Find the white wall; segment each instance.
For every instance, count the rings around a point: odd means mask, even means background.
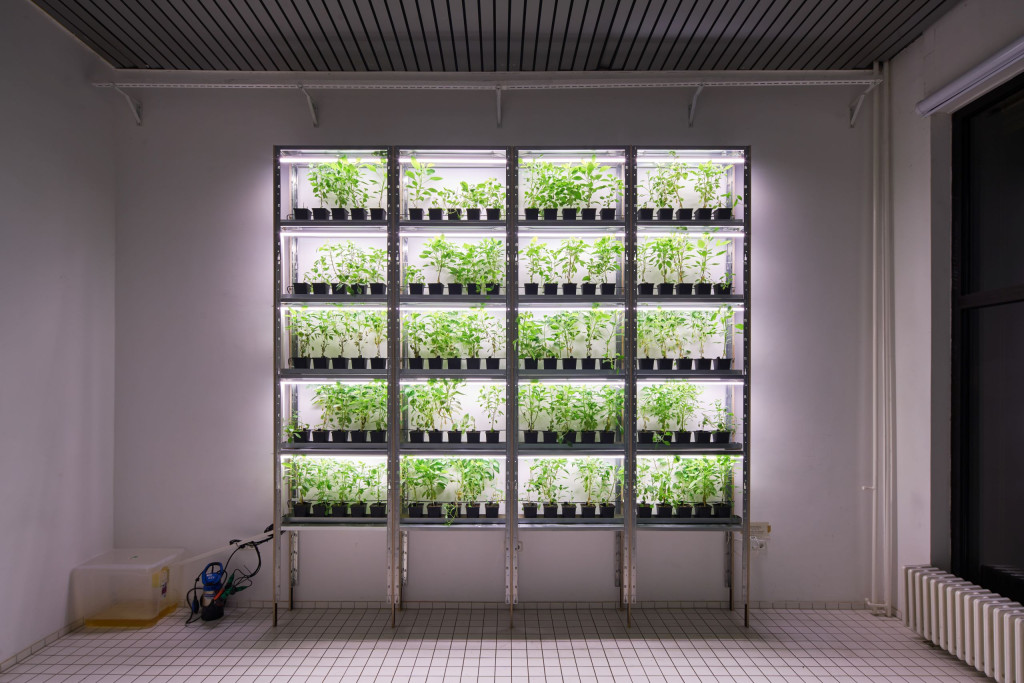
[[[114,214],[113,144],[109,100],[90,86],[86,74],[100,67],[99,61],[28,2],[0,2],[0,128],[3,132],[4,163],[0,164],[0,289],[3,293],[0,350],[0,495],[4,511],[0,534],[0,663],[68,624],[68,575],[74,566],[110,548],[113,536]]]
[[[1024,5],[1016,0],[964,0],[892,61],[893,184],[896,279],[896,339],[898,538],[897,566],[932,562],[949,567],[949,395],[950,280],[951,144],[950,116],[939,114],[927,119],[916,115],[915,104],[1024,34]]]
[[[115,113],[118,173],[115,543],[179,545],[198,551],[261,529],[272,520],[272,145],[751,145],[753,162],[753,517],[773,523],[770,553],[755,560],[755,600],[861,601],[867,593],[869,497],[859,489],[869,476],[869,298],[870,120],[865,116],[850,130],[846,106],[859,88],[709,90],[702,95],[694,129],[684,124],[689,92],[631,90],[505,93],[504,128],[495,128],[493,95],[484,93],[412,92],[319,92],[321,128],[312,129],[302,95],[293,92],[141,90],[146,125],[136,128],[127,111]],[[707,599],[721,600],[722,538],[698,533],[642,537],[639,595],[643,600],[680,599],[679,583],[695,557],[705,557]],[[319,533],[315,554],[312,533],[300,545],[301,560],[320,564],[301,571],[297,600],[384,600],[383,551],[367,560],[380,576],[350,589],[332,564],[349,562],[356,532]],[[457,548],[426,536],[411,543],[409,599],[438,600],[504,595],[503,572],[485,563],[459,580],[432,584],[414,572],[444,572],[458,564]],[[538,531],[525,540],[520,588],[523,599],[615,599],[612,559],[584,572],[547,572],[539,549],[551,545]],[[565,560],[613,551],[602,534],[556,535]],[[258,580],[252,598],[269,595],[269,575]],[[502,554],[502,542],[485,545]]]

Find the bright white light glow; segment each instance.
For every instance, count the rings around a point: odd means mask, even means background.
[[[505,377],[498,378],[494,377],[479,377],[448,375],[433,375],[433,377],[444,379],[456,379],[471,384],[505,384]],[[403,372],[422,373],[423,378],[411,379],[407,377],[400,380],[401,385],[412,385],[410,384],[422,385],[427,383],[427,377],[430,376],[431,371],[427,370],[422,371],[416,370],[409,370],[403,369]],[[493,371],[497,373],[503,371]]]
[[[403,302],[401,305],[403,313],[438,312],[451,312],[457,310],[461,312],[479,308],[485,305],[478,302],[458,302],[454,305],[441,306],[433,305],[419,305],[414,302]],[[507,307],[502,300],[499,305],[486,305],[486,312],[491,313],[497,311],[508,311]]]
[[[417,161],[421,163],[429,163],[435,166],[483,166],[506,167],[506,159],[489,156],[450,156],[452,157],[444,156],[432,157],[427,156],[423,157],[416,157]],[[411,164],[412,158],[407,156],[402,156],[399,160],[401,164]]]
[[[538,227],[519,227],[519,234],[527,233],[531,236],[556,238],[557,237],[567,237],[578,236],[580,232],[584,231],[607,230],[607,228],[596,226],[580,226],[580,229],[576,231]],[[613,232],[605,232],[610,236],[621,238],[625,236],[624,232],[620,230]]]
[[[325,304],[321,303],[315,304],[308,304],[296,302],[282,303],[282,314],[287,310],[320,310],[343,311],[387,311],[387,307],[379,305],[361,305],[355,302],[340,302],[336,305]]]
[[[338,161],[343,154],[349,157],[350,153],[340,153],[337,155],[329,156],[325,155],[287,156],[283,156],[279,158],[280,163],[285,164],[329,163]],[[369,163],[382,164],[386,162],[375,157],[356,157],[348,159],[351,161],[357,160],[361,163]]]
[[[448,232],[452,237],[465,238],[485,238],[498,236],[504,241],[505,233],[503,229],[497,228],[493,231],[489,232],[455,229],[435,227],[429,227],[415,228],[402,227],[401,232],[403,237],[424,237],[428,235]]]
[[[320,238],[371,238],[386,239],[386,232],[383,228],[377,231],[344,231],[320,229],[292,228],[282,228],[280,232],[282,236],[291,237]]]
[[[697,384],[710,384],[736,386],[742,386],[746,383],[741,380],[728,379],[704,378],[687,377],[673,380],[676,382],[685,382]],[[659,385],[673,382],[668,378],[663,379],[643,379],[637,381],[638,386]]]
[[[732,238],[743,238],[746,234],[741,231],[709,231],[705,228],[696,228],[692,230],[681,228],[678,230],[651,230],[641,227],[638,233],[638,237],[642,238],[647,237],[654,237],[673,236],[677,235],[689,237],[695,237],[707,235],[711,237]]]
[[[646,301],[642,302],[638,302],[638,310],[643,311],[652,311],[658,308],[675,309],[682,309],[698,311],[717,311],[720,307],[709,306],[706,304],[689,304],[682,302],[664,301]],[[734,312],[738,313],[742,313],[744,309],[743,304],[735,304],[723,303],[724,306],[731,306]]]
[[[593,306],[586,304],[581,304],[577,306],[566,306],[562,301],[556,306],[549,307],[545,302],[532,302],[520,304],[520,309],[530,309],[534,308],[541,309],[545,315],[566,311],[571,312],[581,312],[593,310]],[[623,307],[621,303],[606,303],[600,302],[600,306],[597,310],[603,311],[610,310],[621,312]]]
[[[660,163],[672,162],[675,163],[692,163],[697,164],[702,163],[713,162],[717,164],[724,164],[743,165],[745,161],[744,157],[692,157],[684,156],[670,157],[662,155],[656,156],[644,156],[638,155],[638,166],[642,168]]]
[[[530,159],[556,163],[578,163],[580,164],[591,161],[591,157],[587,155],[577,157],[567,156],[546,156],[539,154],[532,154],[527,157],[521,157],[521,161]],[[595,160],[597,163],[608,164],[622,164],[626,162],[625,157],[619,156],[597,156]]]
[[[591,379],[553,380],[541,378],[532,378],[528,379],[520,379],[519,386],[529,385],[535,381],[540,384],[547,385],[621,385],[624,383],[624,378],[604,379]]]
[[[348,377],[340,377],[336,379],[332,378],[312,379],[314,378],[283,378],[279,381],[281,385],[326,385],[338,383],[345,384],[368,384],[375,380],[384,381],[384,377],[364,377],[360,378]]]

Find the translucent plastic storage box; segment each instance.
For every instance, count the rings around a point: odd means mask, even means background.
[[[76,617],[84,619],[87,626],[147,627],[153,625],[163,616],[173,611],[180,604],[181,596],[174,594],[176,564],[183,556],[183,549],[171,548],[144,549],[116,549],[92,559],[72,570],[71,591]]]

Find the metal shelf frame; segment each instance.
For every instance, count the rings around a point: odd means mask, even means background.
[[[726,578],[731,608],[739,587],[746,626],[750,616],[750,553],[746,543],[750,525],[750,356],[751,150],[745,146],[694,147],[690,146],[622,147],[624,191],[620,214],[612,221],[525,221],[519,213],[519,152],[544,152],[544,147],[504,147],[506,195],[503,220],[409,221],[403,216],[400,153],[408,147],[274,147],[274,329],[273,520],[273,625],[277,626],[279,605],[293,606],[293,591],[298,579],[299,532],[310,529],[386,528],[387,594],[394,625],[407,573],[408,531],[483,528],[502,531],[505,538],[506,600],[512,625],[519,597],[518,580],[519,531],[523,530],[616,530],[620,605],[629,625],[638,593],[637,549],[639,531],[687,531],[716,532],[725,534]],[[733,174],[734,190],[744,197],[744,218],[719,221],[641,221],[637,220],[638,152],[665,150],[692,151],[728,149],[742,151],[745,161]],[[505,457],[505,514],[494,520],[457,519],[453,524],[416,522],[401,517],[400,457],[412,454],[425,456],[448,451],[461,456]],[[673,453],[688,455],[723,453],[742,458],[742,509],[731,519],[692,521],[636,518],[637,458]],[[280,163],[283,151],[387,153],[387,218],[383,221],[298,221],[283,217],[282,206],[294,206],[293,164]],[[624,384],[625,392],[622,441],[605,445],[520,444],[517,392],[521,380],[604,381]],[[741,367],[725,371],[663,371],[637,370],[637,312],[660,306],[682,308],[714,307],[724,303],[734,305],[744,324]],[[436,376],[506,383],[505,440],[494,444],[421,444],[404,442],[400,384]],[[290,346],[281,311],[299,305],[371,305],[388,310],[387,369],[369,371],[295,370],[287,367],[283,351]],[[623,311],[622,356],[614,371],[521,370],[515,328],[518,311],[566,305],[583,309],[596,302]],[[457,309],[480,304],[504,307],[506,319],[505,367],[487,371],[412,370],[402,367],[401,313],[422,306]],[[623,459],[624,484],[616,518],[603,520],[519,519],[519,458],[590,454]],[[385,444],[282,443],[284,384],[300,382],[364,381],[386,379],[389,420]],[[743,439],[740,443],[651,445],[637,443],[638,385],[663,380],[741,384],[742,414]],[[411,296],[402,291],[402,238],[445,231],[453,236],[476,229],[505,238],[506,283],[500,296]],[[282,462],[298,455],[320,457],[386,457],[388,470],[387,517],[344,521],[289,517],[288,492],[282,481]],[[742,266],[742,292],[724,296],[644,296],[638,295],[636,254],[639,237],[668,231],[697,233],[721,231],[737,239],[733,272],[739,277]],[[625,248],[621,276],[614,296],[525,296],[519,291],[519,234],[561,236],[563,232],[585,236],[612,233],[622,236]],[[295,246],[285,248],[287,240],[308,237],[344,238],[349,234],[371,232],[387,239],[387,295],[341,296],[293,295],[282,278],[295,271]],[[735,585],[733,542],[735,534],[742,535],[740,581]],[[416,147],[419,152],[474,151],[465,147]]]

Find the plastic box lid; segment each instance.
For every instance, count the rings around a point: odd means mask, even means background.
[[[177,564],[185,551],[178,548],[114,549],[91,559],[72,570],[71,589],[75,616],[84,619],[86,625],[99,626],[145,627],[153,625],[163,616],[175,610],[180,598],[172,588],[176,585],[173,574],[179,570]]]

